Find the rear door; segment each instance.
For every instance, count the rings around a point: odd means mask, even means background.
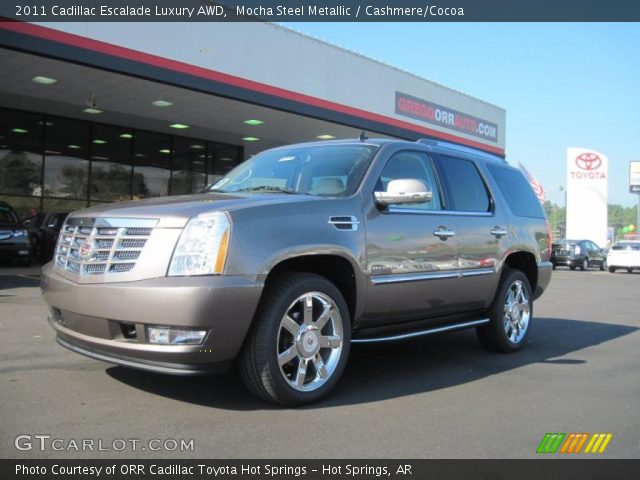
[[[458,246],[458,266],[461,277],[454,301],[456,310],[467,312],[486,308],[491,303],[499,281],[497,267],[505,252],[509,235],[509,226],[505,210],[497,206],[486,180],[473,160],[461,156],[441,154],[436,157],[437,166],[443,186],[447,208],[456,217]]]

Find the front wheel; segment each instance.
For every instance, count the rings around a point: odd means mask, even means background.
[[[632,268],[628,268],[625,270],[629,273],[632,273],[633,271],[633,269]]]
[[[614,267],[610,267],[612,266],[608,267],[609,274],[610,273],[614,273],[616,272],[616,268]]]
[[[319,400],[333,389],[344,371],[350,348],[350,324],[348,308],[342,294],[332,283],[322,276],[306,273],[291,273],[276,279],[266,288],[253,325],[239,358],[239,370],[245,385],[257,396],[271,402],[286,405],[301,405]]]
[[[580,266],[580,270],[583,271],[587,270],[589,267],[589,262],[588,258],[584,258]]]
[[[607,262],[606,260],[602,260],[600,267],[601,272],[602,271],[605,271],[607,268]]]
[[[524,344],[530,329],[533,311],[531,288],[527,278],[522,271],[509,269],[503,273],[501,282],[489,312],[490,323],[478,328],[477,333],[481,343],[486,349],[507,353],[519,350]]]

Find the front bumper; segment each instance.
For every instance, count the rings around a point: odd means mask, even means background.
[[[544,261],[546,262],[538,262],[538,279],[536,287],[534,294],[534,300],[540,297],[547,289],[550,283],[553,269],[553,263]]]
[[[230,276],[167,277],[131,282],[94,284],[78,284],[59,276],[50,262],[42,269],[41,284],[44,298],[50,309],[49,322],[56,332],[58,343],[78,353],[116,364],[164,373],[189,375],[223,371],[238,354],[255,313],[262,290],[264,278],[258,277]],[[146,342],[146,327],[150,325],[200,329],[209,330],[201,345],[153,345]],[[124,335],[123,324],[134,332],[133,337]]]

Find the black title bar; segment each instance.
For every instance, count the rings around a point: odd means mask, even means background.
[[[427,479],[448,480],[472,479],[477,480],[499,480],[503,479],[534,480],[583,480],[596,479],[637,480],[640,469],[640,460],[606,460],[584,459],[550,460],[546,459],[526,460],[294,460],[64,460],[6,460],[0,460],[0,478],[7,480],[57,479],[62,480],[102,479],[114,480],[137,479],[187,479],[192,480],[207,479],[228,480],[232,479],[255,480],[269,479],[278,480],[356,480],[360,479],[419,480]]]
[[[0,2],[0,17],[16,21],[43,22],[121,22],[125,21],[178,22],[202,21],[207,22],[266,21],[275,22],[387,22],[391,21],[424,22],[558,22],[567,21],[590,22],[627,22],[640,21],[640,2],[625,0],[541,0],[532,1],[504,0],[396,0],[332,1],[320,0],[303,2],[287,0],[15,0]]]

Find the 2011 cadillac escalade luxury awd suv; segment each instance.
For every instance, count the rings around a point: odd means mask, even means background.
[[[467,148],[430,141],[359,140],[292,145],[265,151],[238,166],[203,194],[153,199],[96,207],[71,213],[61,232],[53,261],[43,268],[42,287],[58,342],[71,350],[103,361],[152,371],[186,375],[215,372],[236,363],[246,386],[259,397],[281,404],[303,404],[322,398],[335,386],[343,372],[352,343],[395,340],[474,326],[484,347],[507,353],[521,349],[531,328],[534,301],[549,285],[552,267],[549,261],[549,229],[542,209],[524,177],[502,159]]]

